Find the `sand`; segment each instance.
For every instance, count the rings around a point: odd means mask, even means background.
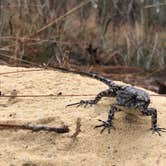
[[[79,101],[82,99],[92,99],[95,94],[107,88],[104,84],[93,79],[70,73],[63,73],[59,71],[44,71],[34,71],[22,73],[16,73],[0,75],[0,91],[8,96],[15,88],[18,95],[28,95],[57,94],[61,92],[62,96],[56,97],[37,97],[17,98],[11,101],[7,98],[0,98],[0,123],[4,123],[31,124],[42,124],[50,126],[60,126],[64,124],[68,125],[70,129],[70,133],[61,134],[44,131],[34,132],[27,130],[21,130],[9,129],[0,131],[0,166],[76,166],[74,165],[83,166],[162,166],[166,165],[166,133],[162,133],[161,137],[152,133],[149,129],[151,126],[151,117],[138,117],[127,115],[123,112],[118,112],[115,116],[114,125],[117,130],[112,130],[110,135],[106,131],[100,135],[100,129],[94,129],[95,125],[100,124],[97,119],[107,120],[108,111],[113,99],[109,98],[104,98],[95,106],[86,108],[82,107],[64,107],[68,104]],[[158,112],[158,123],[160,127],[166,127],[166,98],[162,96],[151,96],[151,106],[157,108]],[[75,140],[70,137],[75,131],[77,118],[81,118],[81,131]],[[0,73],[22,70],[33,70],[29,69],[4,66],[0,66]],[[64,96],[63,95],[77,94],[80,96]],[[89,96],[81,96],[83,94],[89,94]],[[156,93],[148,92],[152,95]]]

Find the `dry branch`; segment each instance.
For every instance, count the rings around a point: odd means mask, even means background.
[[[61,127],[51,127],[43,125],[33,125],[29,124],[25,125],[17,124],[10,124],[0,123],[0,129],[18,129],[31,130],[36,132],[39,131],[50,131],[60,133],[64,133],[69,132],[69,130],[68,126],[65,126],[65,125]]]
[[[74,12],[86,5],[90,3],[91,1],[92,0],[87,0],[89,1],[86,1],[75,7],[67,12],[63,15],[57,18],[46,25],[40,29],[34,34],[31,36],[33,36],[41,32],[49,27],[53,25],[59,21],[63,19]]]

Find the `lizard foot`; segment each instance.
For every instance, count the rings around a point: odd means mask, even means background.
[[[96,128],[103,127],[101,131],[100,130],[101,135],[107,127],[108,128],[108,132],[110,135],[110,132],[111,128],[115,129],[115,127],[108,121],[104,121],[99,119],[97,120],[103,123],[100,125],[95,126],[94,128]]]
[[[151,127],[152,132],[155,133],[155,132],[158,133],[159,136],[161,136],[160,132],[166,132],[166,128],[153,127],[152,129]]]

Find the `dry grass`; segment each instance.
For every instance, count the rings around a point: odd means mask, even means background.
[[[63,0],[61,1],[53,1],[47,0],[42,2],[37,0],[31,1],[24,0],[12,1],[5,1],[5,0],[0,3],[1,13],[0,44],[0,52],[1,56],[8,55],[12,64],[18,64],[19,62],[18,58],[40,63],[47,63],[50,59],[58,63],[63,63],[66,49],[72,50],[77,55],[86,59],[86,64],[90,64],[98,63],[106,65],[140,66],[146,68],[160,67],[161,68],[165,65],[166,59],[165,53],[166,47],[164,37],[166,34],[163,28],[149,28],[147,34],[144,34],[143,29],[144,29],[138,20],[131,24],[129,21],[131,21],[130,17],[126,13],[128,9],[125,3],[121,13],[114,17],[112,16],[118,13],[115,7],[110,8],[111,4],[116,5],[111,1],[104,1],[99,3],[96,9],[95,3],[91,5],[91,1],[82,1],[81,3],[74,0],[70,1]],[[95,55],[86,51],[88,44],[92,44],[92,48],[97,48],[97,52]],[[138,9],[133,13],[139,15]],[[112,14],[108,14],[110,10]]]

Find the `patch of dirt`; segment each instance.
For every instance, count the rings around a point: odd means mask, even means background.
[[[124,165],[145,166],[152,166],[156,165],[160,166],[164,166],[166,162],[166,133],[162,133],[161,137],[156,134],[153,134],[149,129],[151,126],[151,121],[150,117],[138,117],[126,116],[126,114],[122,112],[115,113],[114,125],[117,130],[112,130],[110,135],[106,132],[100,135],[100,129],[93,129],[95,125],[99,124],[98,119],[106,120],[108,115],[108,111],[111,103],[113,102],[113,98],[104,98],[95,106],[86,108],[82,107],[64,107],[68,104],[80,101],[82,99],[91,99],[99,92],[107,88],[104,84],[96,80],[75,74],[68,73],[64,73],[57,71],[41,70],[22,73],[5,74],[0,76],[0,90],[3,94],[8,95],[15,89],[18,95],[36,94],[40,95],[45,94],[58,94],[59,92],[63,93],[57,97],[53,96],[45,97],[38,97],[16,98],[16,102],[12,102],[8,103],[8,98],[2,97],[0,99],[0,122],[7,122],[40,124],[44,124],[50,126],[58,126],[65,124],[69,126],[71,132],[64,134],[59,134],[51,132],[39,131],[41,132],[33,132],[26,130],[12,130],[14,129],[1,130],[0,139],[0,165],[6,166],[13,165],[56,166],[54,165],[65,166],[71,166],[75,165],[84,166],[89,166],[93,165],[98,166],[119,166]],[[166,107],[166,98],[162,96],[151,96],[152,101],[150,105],[158,109],[158,122],[160,127],[166,127],[165,121],[166,117],[165,109]],[[21,70],[33,70],[31,69],[1,66],[0,67],[0,73]],[[81,120],[81,132],[77,135],[77,139],[73,140],[71,137],[75,131],[76,125],[76,121],[79,117]],[[79,96],[64,96],[67,95],[72,95],[72,93]],[[89,94],[89,96],[80,96],[84,94]],[[150,95],[155,93],[149,91]]]

